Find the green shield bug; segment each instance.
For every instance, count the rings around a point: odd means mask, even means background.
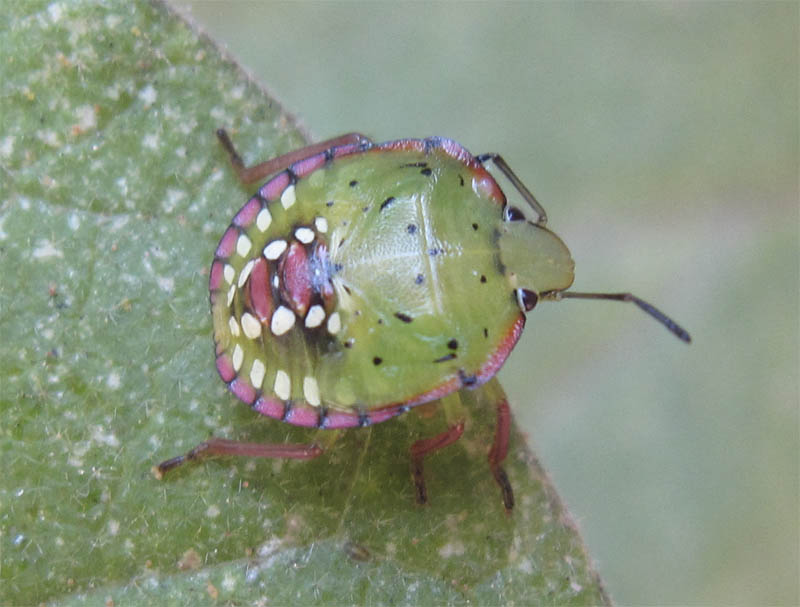
[[[211,268],[209,283],[217,371],[232,393],[259,413],[294,425],[329,429],[362,427],[388,420],[420,404],[440,400],[459,390],[476,390],[496,408],[497,424],[488,460],[508,512],[514,507],[513,492],[502,466],[509,440],[510,412],[504,392],[494,377],[521,335],[527,315],[539,301],[558,301],[565,298],[602,299],[633,302],[688,344],[689,334],[655,307],[629,293],[587,293],[567,291],[573,281],[573,259],[561,239],[546,227],[546,212],[499,154],[472,155],[456,142],[444,138],[410,139],[376,144],[357,132],[316,144],[247,168],[224,130],[216,132],[242,182],[267,180],[237,213],[219,242]],[[324,451],[318,444],[258,444],[211,438],[185,454],[163,462],[155,468],[159,475],[189,460],[215,455],[310,459]],[[415,442],[410,449],[417,502],[427,501],[423,472],[423,458],[459,439],[465,426],[458,420],[441,434]],[[531,220],[517,207],[510,205],[497,182],[484,166],[490,161],[507,178],[536,217]]]

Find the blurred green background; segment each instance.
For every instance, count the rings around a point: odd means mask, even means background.
[[[502,372],[517,417],[574,515],[614,599],[621,604],[710,603],[743,604],[798,604],[798,592],[798,273],[798,3],[440,4],[317,4],[180,2],[175,4],[224,46],[304,123],[316,140],[357,129],[378,140],[437,134],[454,138],[475,153],[500,151],[547,208],[551,227],[565,239],[577,263],[576,290],[630,290],[660,306],[691,330],[695,342],[688,348],[635,309],[618,304],[570,301],[542,306],[530,315],[526,334]]]

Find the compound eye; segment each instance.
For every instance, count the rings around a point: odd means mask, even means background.
[[[512,206],[506,206],[504,209],[504,221],[523,221],[526,219],[524,215],[521,210],[516,207]]]
[[[519,306],[522,311],[527,312],[531,311],[536,305],[539,299],[536,293],[527,289],[519,288],[516,292],[517,301]]]

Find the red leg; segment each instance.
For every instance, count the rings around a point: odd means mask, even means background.
[[[501,489],[504,504],[507,512],[510,513],[514,506],[514,500],[513,491],[506,473],[501,464],[506,457],[508,449],[511,421],[510,417],[511,415],[509,406],[506,400],[502,399],[498,403],[496,407],[497,413],[497,422],[494,442],[488,456],[489,465],[494,477]]]
[[[213,437],[198,445],[187,453],[164,461],[154,467],[154,472],[159,479],[167,472],[187,462],[215,455],[230,455],[252,457],[283,458],[294,459],[311,459],[320,455],[323,451],[321,447],[315,444],[269,444],[247,443]]]
[[[427,501],[427,493],[424,480],[423,461],[425,457],[453,443],[460,438],[464,430],[464,422],[461,421],[440,434],[430,438],[419,440],[412,444],[410,451],[412,462],[412,470],[414,482],[416,490],[416,499],[419,504],[425,504]]]
[[[359,133],[350,133],[307,146],[253,166],[246,167],[226,131],[220,127],[215,133],[229,155],[231,163],[239,178],[244,183],[250,183],[262,180],[289,167],[293,163],[333,147],[351,144],[371,143],[370,139]]]

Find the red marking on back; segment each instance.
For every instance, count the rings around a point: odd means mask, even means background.
[[[292,403],[292,407],[286,415],[284,421],[292,425],[304,427],[315,427],[319,426],[320,420],[320,410],[302,401]]]
[[[274,200],[278,198],[286,187],[289,185],[290,181],[289,173],[287,171],[283,171],[265,183],[258,192],[265,200]]]
[[[227,354],[223,353],[216,358],[216,366],[221,378],[227,383],[234,379],[236,373],[233,367],[231,359]]]
[[[209,290],[214,291],[220,288],[223,278],[224,265],[220,260],[215,260],[212,264],[209,276]]]
[[[323,152],[298,161],[294,163],[291,167],[292,172],[296,175],[298,179],[306,176],[324,166],[325,162],[325,153]]]
[[[281,420],[283,418],[285,410],[285,406],[282,401],[268,397],[266,398],[262,396],[258,399],[253,408],[260,414],[273,418]]]
[[[298,316],[304,317],[309,307],[312,293],[310,270],[308,257],[304,246],[294,240],[290,245],[287,252],[283,255],[279,264],[279,272],[281,276],[280,287],[283,298],[287,301]]]
[[[234,250],[238,237],[238,230],[231,225],[226,231],[220,241],[216,251],[216,257],[221,258],[226,258],[230,257]]]
[[[230,391],[234,393],[239,399],[248,404],[251,404],[255,400],[256,392],[252,385],[241,377],[237,377],[229,386]]]
[[[248,280],[249,284],[246,291],[249,306],[263,325],[269,325],[273,310],[273,302],[269,280],[268,263],[264,258],[260,257],[255,261]]]
[[[443,397],[461,388],[461,381],[459,377],[454,377],[431,390],[411,399],[405,403],[405,405],[411,407],[423,404]]]
[[[329,410],[326,418],[325,427],[331,429],[356,427],[361,424],[359,416],[355,411]]]
[[[379,409],[374,409],[365,413],[367,420],[370,424],[378,424],[394,417],[396,417],[402,413],[405,413],[407,406],[405,405],[390,405],[387,407],[383,407]]]
[[[519,339],[525,325],[526,316],[520,312],[520,315],[504,338],[480,369],[476,376],[478,385],[484,383],[493,377],[499,370],[507,358]]]
[[[257,197],[253,197],[241,208],[233,219],[233,223],[238,226],[244,228],[248,227],[255,219],[261,208],[261,202]]]

